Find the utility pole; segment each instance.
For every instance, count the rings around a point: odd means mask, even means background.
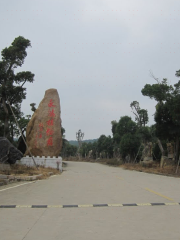
[[[84,138],[84,133],[80,132],[82,131],[80,129],[76,134],[76,138],[78,142],[78,146],[79,144],[78,149],[78,155],[80,161],[80,152],[79,152],[82,144],[83,136]]]

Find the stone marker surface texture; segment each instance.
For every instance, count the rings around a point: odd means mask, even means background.
[[[35,156],[48,156],[52,157],[54,156],[58,157],[60,153],[62,146],[61,124],[61,120],[60,113],[61,113],[60,106],[60,101],[58,93],[56,89],[49,89],[45,91],[45,95],[39,106],[34,113],[27,127],[26,134],[26,140],[32,155]],[[30,154],[27,149],[25,156]]]

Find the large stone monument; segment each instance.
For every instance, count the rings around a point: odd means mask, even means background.
[[[30,150],[33,156],[48,156],[52,157],[54,156],[58,157],[60,153],[62,146],[61,123],[60,112],[61,114],[60,107],[60,101],[58,93],[56,89],[49,89],[45,92],[45,96],[34,113],[27,127],[26,134],[26,140]],[[24,155],[30,155],[27,149]]]

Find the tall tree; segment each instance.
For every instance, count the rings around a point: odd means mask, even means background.
[[[132,118],[128,116],[125,116],[121,117],[117,125],[117,126],[116,130],[120,137],[121,139],[123,135],[128,133],[133,134],[135,134],[137,130],[137,124],[131,119]]]
[[[118,123],[116,122],[118,121],[115,120],[111,121],[112,127],[111,132],[112,130],[113,136],[114,136],[116,132],[116,128]]]
[[[140,145],[140,139],[138,135],[129,133],[125,133],[127,134],[124,134],[121,140],[120,147],[120,153],[121,153],[123,158],[125,158],[129,153],[130,158],[130,162],[135,159],[135,157],[138,151],[138,149]]]
[[[65,157],[74,156],[76,155],[78,147],[76,146],[71,145],[66,139],[63,139],[63,143],[64,141],[60,155],[65,158]]]
[[[113,155],[113,142],[111,136],[107,136],[107,138],[105,135],[101,135],[98,140],[97,143],[97,147],[98,153],[104,152],[107,156],[111,158]]]
[[[156,106],[155,118],[156,126],[156,134],[160,139],[173,140],[176,142],[176,161],[178,161],[179,157],[179,153],[180,123],[180,115],[179,111],[180,107],[180,82],[179,80],[177,84],[174,84],[174,88],[172,85],[168,85],[167,80],[168,79],[164,79],[161,83],[157,78],[153,77],[157,82],[157,84],[151,84],[153,85],[146,84],[142,90],[143,91],[141,91],[144,96],[148,96],[152,99],[155,99],[158,103]],[[180,70],[176,72],[175,76],[179,77],[180,75]]]
[[[4,111],[5,114],[4,119],[4,136],[8,138],[9,138],[10,134],[10,129],[9,125],[10,117],[10,110],[8,106],[7,101],[9,102],[11,106],[15,107],[17,104],[21,104],[22,100],[26,98],[26,88],[24,88],[24,84],[27,82],[31,82],[31,84],[34,80],[34,74],[29,71],[25,71],[19,72],[15,74],[15,70],[17,67],[21,67],[24,62],[25,58],[27,55],[26,49],[31,46],[30,41],[21,36],[15,38],[10,47],[3,49],[1,53],[2,57],[2,61],[0,61],[0,97],[1,107]]]
[[[140,108],[139,103],[140,102],[134,101],[130,104],[130,106],[132,109],[132,111],[135,116],[135,121],[137,122],[138,126],[142,127],[142,126],[146,127],[145,126],[148,122],[149,118],[148,120],[148,114],[147,110],[143,109]]]

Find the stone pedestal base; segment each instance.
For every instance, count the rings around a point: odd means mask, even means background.
[[[60,157],[56,158],[56,157],[51,158],[50,156],[46,157],[44,156],[42,157],[34,157],[36,164],[39,166],[49,167],[57,169],[61,171],[61,173],[63,169],[62,168],[62,158]],[[29,156],[25,156],[27,157],[23,157],[20,161],[17,161],[17,164],[22,164],[28,166],[34,166],[34,163],[31,157]]]

